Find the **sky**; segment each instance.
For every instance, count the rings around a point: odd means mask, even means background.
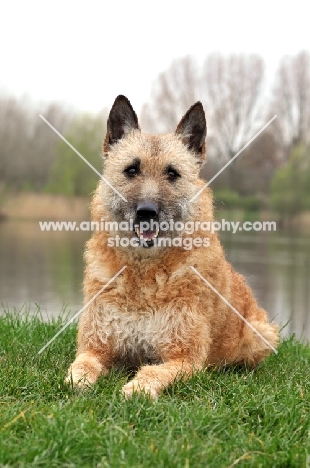
[[[51,2],[2,0],[0,14],[0,92],[40,102],[56,101],[77,109],[95,113],[112,105],[117,94],[125,94],[130,100],[138,114],[144,102],[150,102],[152,86],[158,74],[168,68],[173,60],[189,54],[194,56],[200,64],[208,54],[216,51],[224,54],[237,53],[258,53],[266,60],[267,78],[272,78],[282,56],[286,54],[295,54],[303,49],[310,50],[309,17],[306,1],[283,2],[262,0],[258,2],[238,1],[159,0],[151,2],[137,0],[119,1],[87,1],[55,0]]]

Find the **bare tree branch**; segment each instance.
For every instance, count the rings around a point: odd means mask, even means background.
[[[270,109],[270,113],[276,113],[280,116],[277,123],[279,136],[282,141],[282,146],[287,147],[286,155],[292,148],[292,147],[299,143],[310,143],[310,55],[307,51],[302,51],[295,56],[287,56],[282,59],[277,72]]]

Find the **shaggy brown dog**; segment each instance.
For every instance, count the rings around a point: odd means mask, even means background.
[[[119,363],[139,367],[135,377],[122,388],[128,398],[135,392],[144,392],[154,398],[167,386],[180,376],[186,377],[206,366],[233,363],[245,363],[253,367],[267,357],[278,342],[278,327],[268,323],[266,312],[259,307],[243,277],[227,262],[216,234],[205,230],[206,223],[213,221],[212,194],[208,187],[191,202],[204,183],[199,177],[199,169],[205,158],[206,121],[202,104],[198,102],[190,108],[181,120],[174,134],[152,135],[141,133],[135,111],[126,97],[118,96],[110,112],[103,149],[105,158],[104,176],[117,191],[101,179],[92,202],[92,220],[99,223],[104,220],[109,229],[95,232],[85,248],[86,267],[84,285],[85,303],[91,302],[80,317],[77,357],[70,368],[67,380],[78,387],[94,383],[101,374],[106,374],[111,367]],[[196,269],[257,331],[259,335],[226,304],[222,298],[201,279],[191,267]],[[188,222],[194,223],[194,233],[185,228]],[[123,267],[127,267],[113,281],[106,285]],[[116,222],[131,226],[126,232]]]

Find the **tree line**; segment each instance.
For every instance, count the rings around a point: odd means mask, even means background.
[[[186,56],[172,62],[169,68],[159,74],[154,82],[150,102],[143,106],[140,117],[141,128],[150,132],[173,132],[180,118],[196,100],[203,101],[208,123],[208,163],[202,168],[202,176],[208,180],[247,143],[273,116],[278,116],[211,185],[221,195],[227,205],[246,204],[258,207],[262,203],[268,203],[279,211],[293,213],[310,207],[308,192],[310,187],[310,54],[305,50],[293,56],[282,57],[272,84],[266,82],[264,60],[258,55],[233,54],[226,57],[218,53],[207,56],[203,64],[199,66],[193,56]],[[30,190],[45,191],[70,195],[88,195],[96,185],[97,177],[73,151],[37,116],[40,112],[62,134],[100,171],[102,166],[100,151],[105,129],[107,110],[97,115],[76,115],[72,110],[53,103],[40,110],[26,102],[2,95],[0,99],[0,186],[4,189]]]

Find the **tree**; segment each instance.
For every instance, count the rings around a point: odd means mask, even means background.
[[[33,119],[31,131],[29,135],[28,154],[27,153],[29,175],[28,178],[32,186],[38,190],[43,190],[47,183],[50,171],[54,163],[56,156],[57,145],[59,144],[59,137],[39,116],[41,113],[62,135],[67,133],[73,119],[73,111],[65,108],[56,103],[50,103],[39,110],[41,111],[36,111]]]
[[[151,104],[145,104],[142,109],[140,119],[142,128],[151,132],[157,133],[173,132],[176,128],[181,118],[192,104],[193,105],[197,100],[201,100],[199,93],[199,73],[196,61],[192,56],[187,56],[173,61],[168,69],[164,72],[160,73],[153,86]]]
[[[262,98],[262,87],[264,75],[264,64],[262,58],[256,55],[232,55],[225,57],[218,54],[213,54],[206,58],[203,71],[203,84],[205,91],[207,106],[210,113],[209,128],[213,138],[216,154],[224,162],[230,160],[254,135],[261,121],[260,105]],[[229,189],[240,191],[240,181],[238,177],[238,167],[241,159],[236,159],[227,169],[229,177]]]
[[[302,51],[294,56],[286,56],[281,61],[276,76],[270,108],[270,113],[279,115],[276,123],[279,145],[280,143],[286,156],[291,152],[292,148],[299,144],[310,144],[310,55],[308,51]]]
[[[0,101],[0,182],[4,185],[18,189],[27,188],[31,188],[35,190],[41,190],[46,184],[49,171],[55,156],[55,148],[60,138],[38,117],[40,112],[63,134],[71,118],[70,112],[64,109],[59,105],[53,104],[43,105],[38,108],[25,99],[18,99],[11,97],[1,96]]]
[[[29,125],[29,119],[25,107],[21,105],[15,98],[2,96],[0,100],[0,139],[1,143],[0,150],[0,179],[2,183],[10,183],[14,185],[19,183],[25,178],[27,171],[27,165],[23,158],[25,147],[28,143]]]
[[[99,179],[99,177],[63,140],[59,140],[56,150],[56,158],[51,170],[48,184],[46,190],[53,193],[59,193],[70,196],[87,196],[94,190]],[[102,142],[105,132],[105,123],[106,119],[101,114],[96,116],[86,115],[80,116],[74,120],[67,134],[63,135],[101,174],[102,170],[102,163],[100,153]]]

